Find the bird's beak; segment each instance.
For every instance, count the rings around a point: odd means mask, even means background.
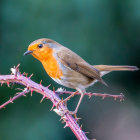
[[[33,51],[27,51],[23,54],[26,55],[33,53]]]

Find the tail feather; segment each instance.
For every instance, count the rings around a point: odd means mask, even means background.
[[[132,71],[139,70],[138,67],[134,66],[119,66],[105,65],[94,65],[95,68],[102,72],[103,71],[107,71],[105,72],[109,71],[107,72],[116,71]]]

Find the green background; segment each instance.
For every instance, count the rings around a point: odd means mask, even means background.
[[[27,49],[28,45],[33,41],[39,38],[50,38],[69,48],[78,54],[91,64],[126,65],[135,65],[140,67],[140,0],[68,0],[49,0],[0,0],[0,74],[10,74],[10,68],[20,63],[21,64],[20,71],[25,72],[29,74],[34,73],[33,80],[39,83],[42,79],[45,86],[52,84],[51,88],[49,89],[61,87],[50,79],[43,68],[40,62],[35,59],[31,56],[23,56],[23,54]],[[98,83],[94,86],[91,87],[86,91],[115,94],[124,93],[126,101],[122,102],[109,99],[102,100],[101,98],[93,97],[89,99],[85,96],[77,116],[82,118],[79,123],[83,125],[83,131],[89,131],[88,138],[95,138],[98,140],[140,140],[140,74],[138,70],[137,72],[114,72],[104,77],[104,79],[110,87],[106,87]],[[60,117],[54,112],[50,110],[52,103],[48,100],[44,100],[43,103],[39,103],[42,97],[39,93],[33,93],[32,98],[28,93],[27,97],[22,97],[14,102],[14,104],[10,104],[4,109],[0,110],[0,140],[55,140],[76,139],[74,135],[69,128],[63,128],[64,124],[59,121]],[[0,105],[6,101],[16,93],[15,88],[20,86],[14,86],[8,89],[7,85],[3,85],[0,89]],[[77,95],[68,104],[70,109],[73,110],[79,98]]]

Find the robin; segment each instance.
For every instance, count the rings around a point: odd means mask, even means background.
[[[78,103],[74,112],[69,112],[73,115],[77,113],[78,109],[83,98],[85,91],[86,93],[86,88],[93,85],[94,83],[98,81],[107,86],[105,82],[102,78],[102,76],[112,71],[132,71],[137,70],[139,69],[135,66],[122,66],[102,65],[91,65],[88,63],[78,55],[69,49],[58,43],[50,39],[44,38],[36,40],[29,45],[28,50],[23,54],[26,55],[30,54],[32,55],[41,62],[48,75],[55,81],[60,84],[66,87],[73,88],[71,89],[76,89],[81,95]],[[61,102],[67,102],[70,98],[76,94],[76,92],[75,92],[64,100]]]

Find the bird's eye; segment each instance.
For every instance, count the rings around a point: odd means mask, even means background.
[[[38,47],[38,48],[42,48],[43,46],[43,44],[39,44]]]

